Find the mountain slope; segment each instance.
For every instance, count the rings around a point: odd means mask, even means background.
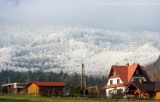
[[[11,69],[19,71],[35,70],[52,71],[56,72],[62,70],[69,73],[80,72],[81,68],[82,61],[85,65],[85,70],[87,74],[92,74],[103,75],[107,73],[107,72],[113,64],[138,63],[143,64],[141,65],[146,65],[153,62],[157,60],[160,53],[160,33],[152,32],[119,32],[107,30],[100,29],[96,29],[84,27],[77,27],[55,26],[41,26],[37,27],[19,26],[10,26],[4,25],[0,27],[0,69]]]
[[[151,80],[154,81],[160,81],[160,75],[159,77],[160,69],[160,55],[159,58],[153,63],[146,66],[146,70],[148,74],[149,75]]]

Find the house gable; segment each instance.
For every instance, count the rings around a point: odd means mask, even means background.
[[[39,93],[39,88],[36,84],[32,83],[28,86],[28,92],[29,94],[37,96]]]
[[[138,65],[133,75],[133,76],[136,75],[142,75],[143,73],[143,72],[140,66]]]
[[[115,87],[115,85],[120,86],[124,85],[123,84],[123,82],[120,77],[117,73],[113,65],[112,68],[111,68],[107,82],[107,86],[110,87]]]
[[[150,82],[150,79],[143,66],[141,66],[142,71],[144,76],[145,76],[146,80],[146,81]]]
[[[149,78],[145,70],[144,71],[144,67],[139,65],[140,64],[136,64],[135,70],[134,68],[132,68],[132,65],[130,69],[133,69],[134,69],[134,70],[128,81],[128,82],[135,81],[139,81],[139,79],[143,79],[143,81],[145,81],[150,82]],[[132,72],[131,70],[130,72]]]
[[[107,82],[107,85],[110,85],[109,82],[110,79],[116,78],[121,80],[121,83],[125,83],[123,84],[127,83],[127,79],[126,81],[127,77],[127,72],[128,74],[127,67],[125,66],[112,66],[111,68]]]
[[[109,78],[110,77],[117,76],[117,74],[113,68],[112,68],[110,72]]]

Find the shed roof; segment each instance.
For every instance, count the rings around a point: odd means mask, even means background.
[[[155,83],[153,82],[148,82],[150,83],[144,82],[143,83],[137,82],[132,82],[133,83],[130,83],[138,88],[142,91],[154,91],[155,89]]]
[[[32,82],[30,83],[26,86],[30,86],[32,83],[37,85],[38,86],[56,86],[54,87],[58,86],[62,86],[62,87],[66,85],[62,82]]]
[[[142,82],[144,83],[137,82],[133,82],[128,86],[133,85],[135,86],[142,91],[160,91],[160,87],[158,86],[160,86],[160,82]]]
[[[10,83],[1,85],[3,87],[16,85],[19,86],[27,85],[27,83]]]

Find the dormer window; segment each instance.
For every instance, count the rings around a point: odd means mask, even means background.
[[[139,74],[139,70],[135,70],[137,71],[134,73]]]

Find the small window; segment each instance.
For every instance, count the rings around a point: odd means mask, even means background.
[[[110,85],[114,84],[113,83],[113,80],[110,80]]]
[[[117,84],[121,83],[120,82],[120,79],[117,79]]]
[[[139,74],[139,70],[136,70],[136,74]]]

